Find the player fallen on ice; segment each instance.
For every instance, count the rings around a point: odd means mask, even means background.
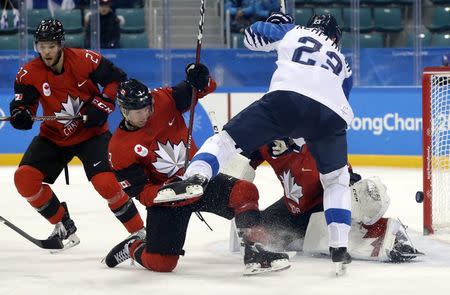
[[[187,229],[192,213],[200,211],[213,213],[228,219],[235,218],[238,229],[242,235],[245,250],[244,261],[245,267],[244,274],[249,275],[285,269],[290,267],[287,254],[267,251],[264,246],[264,241],[260,239],[261,233],[258,200],[259,196],[255,185],[247,181],[220,174],[210,182],[202,197],[192,198],[185,201],[155,204],[154,199],[159,188],[166,183],[176,180],[183,174],[186,154],[186,141],[187,127],[181,114],[188,110],[191,103],[192,87],[196,89],[200,98],[214,91],[216,87],[215,81],[210,77],[208,68],[201,64],[189,64],[186,69],[186,80],[173,87],[158,88],[150,90],[139,81],[132,79],[121,83],[117,92],[117,101],[124,119],[114,133],[109,145],[110,162],[118,180],[127,194],[134,197],[147,207],[146,240],[136,235],[126,239],[113,248],[105,258],[105,262],[111,268],[130,258],[149,270],[160,272],[170,272],[176,267],[180,255],[184,255],[183,246],[185,242]],[[189,157],[191,159],[197,148],[194,142]]]
[[[107,146],[111,136],[107,121],[108,115],[112,113],[115,107],[115,95],[118,83],[126,78],[126,74],[101,55],[91,50],[68,48],[64,47],[65,32],[62,23],[56,19],[47,19],[40,22],[35,33],[34,43],[38,56],[20,68],[14,84],[15,98],[10,104],[11,124],[14,128],[21,130],[31,130],[39,103],[45,116],[72,116],[87,115],[87,122],[78,119],[43,121],[38,135],[34,137],[24,155],[14,176],[15,185],[19,193],[45,218],[56,227],[49,238],[57,236],[66,242],[66,246],[74,246],[80,242],[76,234],[77,227],[70,216],[65,202],[61,203],[51,187],[66,165],[76,156],[81,160],[87,177],[97,192],[106,200],[111,211],[131,234],[143,229],[143,223],[133,202],[122,190],[109,166],[107,155]],[[98,85],[103,86],[101,92]]]
[[[169,202],[175,199],[187,199],[201,195],[208,183],[237,152],[247,157],[258,148],[275,140],[286,137],[297,138],[305,138],[308,148],[316,161],[324,191],[324,209],[328,231],[330,254],[337,271],[343,269],[345,264],[350,263],[351,258],[347,251],[349,233],[351,225],[351,202],[349,184],[350,177],[347,165],[347,143],[346,130],[354,115],[348,100],[350,90],[352,86],[352,72],[339,48],[339,43],[342,33],[334,17],[329,14],[312,16],[305,27],[294,25],[291,17],[281,13],[272,14],[265,22],[257,22],[246,29],[244,43],[249,50],[264,51],[276,50],[278,55],[277,68],[273,74],[269,90],[261,99],[253,103],[234,117],[224,126],[222,131],[208,139],[197,152],[185,173],[185,180],[168,184],[161,188],[155,201],[160,203]]]
[[[326,240],[326,225],[323,204],[323,189],[315,161],[302,140],[294,141],[288,138],[281,140],[277,140],[251,154],[251,165],[254,169],[266,160],[272,167],[284,190],[284,196],[261,212],[262,221],[267,237],[269,247],[278,251],[302,251],[309,254],[325,254],[329,251]],[[397,262],[409,261],[423,254],[414,247],[406,232],[406,228],[398,219],[382,217],[391,203],[385,186],[378,177],[372,177],[361,180],[361,176],[349,169],[352,195],[351,199],[352,215],[352,228],[350,232],[348,252],[355,258],[367,260]],[[238,233],[231,237],[234,241],[234,250],[239,250]]]

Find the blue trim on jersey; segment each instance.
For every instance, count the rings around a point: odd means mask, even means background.
[[[347,225],[351,226],[351,212],[350,210],[335,208],[331,208],[326,210],[325,211],[325,216],[327,224],[328,225],[334,222],[335,223],[347,224]]]
[[[342,88],[347,99],[347,100],[349,99],[349,95],[351,90],[353,86],[353,77],[351,74],[351,76],[347,78],[343,81]]]
[[[294,24],[275,24],[267,22],[258,21],[251,25],[250,27],[253,33],[257,35],[262,38],[268,39],[270,43],[276,42],[282,40],[285,35],[288,32],[293,29],[296,25]]]
[[[208,153],[200,153],[196,155],[195,155],[191,161],[191,162],[199,160],[202,161],[206,162],[211,168],[212,170],[212,175],[213,177],[217,175],[219,171],[219,167],[220,167],[217,157],[212,154]]]

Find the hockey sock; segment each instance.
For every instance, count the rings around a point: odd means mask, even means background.
[[[42,172],[31,166],[23,165],[16,170],[14,178],[15,184],[18,191],[39,213],[51,223],[55,224],[61,220],[66,210],[61,206],[57,197],[48,185],[42,183],[44,176]]]
[[[119,221],[122,223],[129,233],[135,232],[144,227],[144,223],[133,201],[129,197],[121,188],[114,175],[112,172],[103,172],[95,175],[91,180],[94,187],[101,196],[108,201],[108,205],[111,210]]]

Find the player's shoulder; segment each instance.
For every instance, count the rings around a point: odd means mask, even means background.
[[[155,88],[152,88],[150,92],[154,100],[155,109],[171,107],[175,107],[175,105],[174,101],[172,97],[172,88],[170,87],[159,87]]]
[[[85,68],[92,69],[92,67],[96,68],[99,64],[103,56],[99,53],[88,49],[72,48],[64,48],[64,58],[69,60],[70,62],[71,63],[76,65],[81,68]]]
[[[47,70],[46,66],[43,63],[40,58],[41,57],[36,57],[22,66],[16,75],[16,83],[23,84],[31,84],[34,82],[33,81],[37,80],[41,77],[45,77],[46,75],[44,74]]]

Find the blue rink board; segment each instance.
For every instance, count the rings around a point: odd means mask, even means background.
[[[27,131],[16,130],[10,126],[9,122],[0,122],[0,154],[17,153],[24,153],[32,139],[39,131],[39,124],[36,122],[31,130]],[[213,129],[207,113],[199,103],[196,107],[195,112],[193,130],[193,138],[199,147],[207,138],[213,134]],[[0,116],[9,115],[9,98],[13,96],[12,91],[5,91],[4,89],[0,89]],[[113,114],[109,118],[110,130],[115,130],[120,122],[122,117],[117,107]],[[189,111],[183,114],[187,125],[189,118]],[[37,113],[41,113],[40,109]]]
[[[421,155],[422,122],[421,115],[421,89],[412,87],[367,88],[363,87],[353,89],[350,99],[356,115],[350,127],[348,134],[349,154],[402,155]],[[38,123],[33,127],[32,131],[16,131],[7,123],[3,122],[0,126],[0,153],[23,153],[34,135],[38,133]],[[196,109],[194,129],[194,139],[199,145],[213,133],[210,121],[204,109],[199,105]],[[0,115],[8,112],[9,98],[13,94],[3,89],[0,93]],[[110,124],[112,131],[116,128],[121,118],[117,109],[110,118]],[[227,88],[226,91],[239,92],[246,92],[239,88]],[[263,91],[263,88],[253,88],[252,91]],[[184,116],[187,120],[188,113]],[[450,128],[450,123],[445,126]],[[217,92],[223,92],[219,88]]]

